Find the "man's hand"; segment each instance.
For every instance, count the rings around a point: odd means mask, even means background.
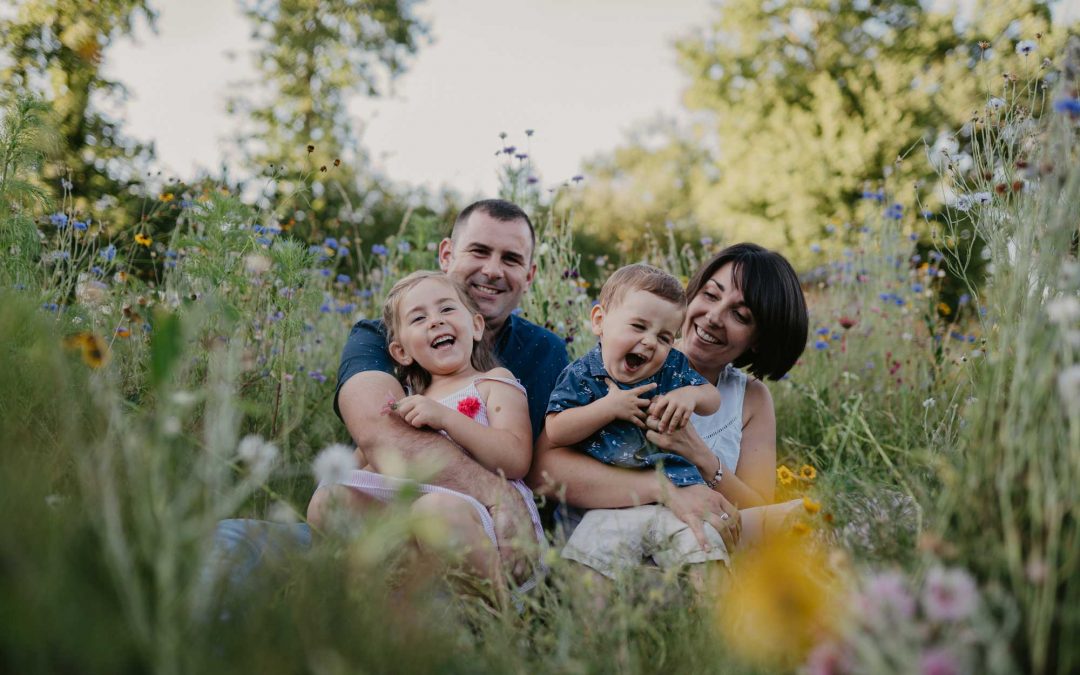
[[[527,578],[531,560],[535,559],[535,554],[528,545],[535,542],[531,518],[519,492],[508,483],[504,483],[505,488],[499,501],[488,508],[492,517],[498,544],[498,551],[504,568],[516,583],[521,583]]]
[[[651,383],[626,390],[621,389],[618,384],[605,377],[609,392],[601,400],[612,416],[612,420],[622,420],[630,422],[641,428],[645,428],[646,409],[649,405],[648,399],[641,398],[640,395],[656,388],[657,383]]]
[[[428,428],[436,430],[445,430],[446,413],[455,412],[435,400],[422,395],[412,395],[397,401],[392,410],[414,428]]]
[[[658,426],[657,431],[661,433],[683,429],[689,424],[690,418],[698,402],[697,394],[692,387],[682,387],[653,398],[648,409],[648,415],[658,419]]]
[[[723,496],[704,485],[694,485],[678,488],[668,482],[663,493],[663,503],[670,508],[674,515],[687,524],[703,550],[707,551],[709,547],[704,530],[704,524],[709,523],[718,531],[728,548],[729,552],[733,551],[741,535],[741,525],[739,511]]]

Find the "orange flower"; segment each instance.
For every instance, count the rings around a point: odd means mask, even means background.
[[[803,505],[806,511],[811,514],[817,514],[821,509],[821,503],[814,500],[807,496],[803,496],[802,501]]]
[[[810,532],[810,527],[806,524],[800,521],[796,521],[792,526],[792,531],[795,535],[800,536],[804,536]]]
[[[949,316],[952,312],[951,307],[947,303],[943,302],[939,302],[937,306],[938,312],[943,316]]]
[[[97,369],[107,364],[109,357],[108,347],[102,339],[94,333],[88,331],[77,333],[64,339],[64,344],[67,348],[80,350],[83,361],[92,368]]]
[[[159,200],[164,203],[172,202],[175,198],[175,194],[171,193],[164,193],[160,195]]]
[[[118,327],[115,332],[115,334],[118,338],[125,339],[129,338],[131,334],[129,329],[125,327]]]
[[[799,471],[799,478],[803,480],[810,481],[814,480],[816,477],[816,470],[813,466],[809,465],[803,465]]]
[[[141,233],[135,235],[134,239],[136,243],[145,247],[149,247],[152,242],[151,238]]]

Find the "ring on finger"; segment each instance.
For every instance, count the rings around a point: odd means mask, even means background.
[[[720,518],[721,520],[726,521],[731,517],[726,512],[722,514],[721,513]]]

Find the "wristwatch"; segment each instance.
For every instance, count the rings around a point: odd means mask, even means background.
[[[723,476],[723,464],[719,457],[717,457],[718,465],[711,481],[706,478],[706,485],[711,489],[715,489],[720,482]]]

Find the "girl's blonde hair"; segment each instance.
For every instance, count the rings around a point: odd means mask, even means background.
[[[387,295],[383,306],[383,321],[387,334],[387,344],[397,340],[400,333],[400,305],[406,293],[423,281],[430,279],[442,281],[452,288],[468,312],[475,315],[481,312],[462,284],[452,279],[440,271],[416,271],[396,282]],[[414,360],[407,367],[396,363],[395,374],[407,391],[413,394],[422,394],[431,385],[431,375]],[[498,366],[498,362],[486,340],[474,341],[471,359],[471,366],[479,372],[486,372]]]

